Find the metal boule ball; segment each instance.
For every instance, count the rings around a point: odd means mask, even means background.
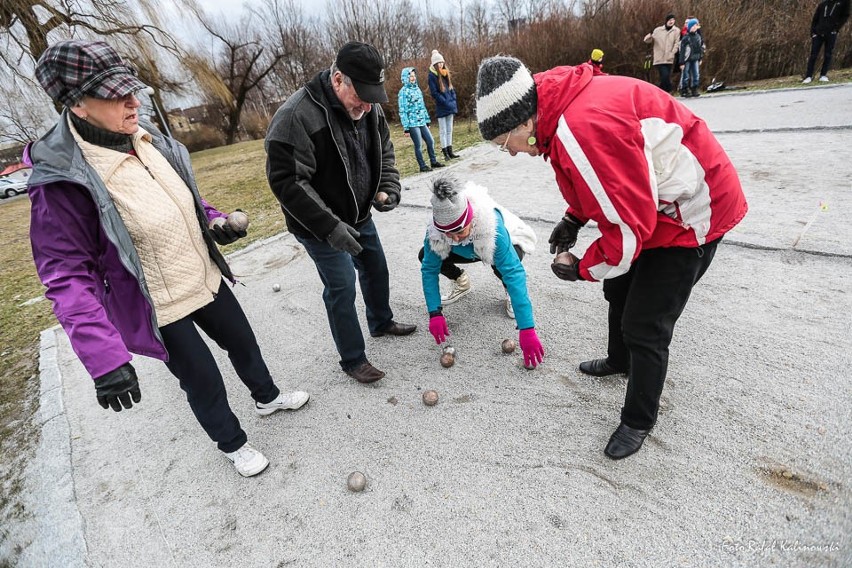
[[[280,284],[276,283],[272,285],[272,289],[274,292],[278,292],[282,289],[281,288]]]
[[[455,356],[451,353],[446,353],[446,352],[441,355],[440,359],[440,363],[444,368],[448,368],[453,366],[455,361]]]
[[[241,211],[234,211],[228,215],[227,219],[227,223],[233,230],[238,231],[246,231],[249,225],[249,219],[247,214]]]
[[[432,406],[436,405],[439,399],[438,393],[434,390],[428,390],[423,393],[422,397],[423,403],[427,406]]]
[[[567,251],[558,253],[554,259],[554,263],[563,264],[570,266],[574,264],[574,258],[572,254]]]
[[[510,354],[514,352],[516,348],[516,342],[512,339],[504,339],[501,344],[502,352],[506,354]]]
[[[448,346],[443,347],[442,351],[444,352],[442,353],[449,354],[455,356],[457,350],[453,347],[448,345]]]
[[[358,471],[353,471],[355,472],[350,473],[347,479],[347,483],[348,489],[354,492],[358,492],[362,491],[365,487],[367,482],[366,476],[362,473]]]
[[[226,217],[218,217],[209,222],[209,229],[212,230],[216,227],[220,227],[225,225],[226,221]]]
[[[531,364],[524,364],[524,368],[527,370],[535,370],[536,366]]]
[[[385,203],[388,199],[389,195],[386,192],[380,191],[378,193],[377,191],[375,198],[378,203]]]

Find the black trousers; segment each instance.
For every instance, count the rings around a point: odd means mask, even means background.
[[[659,88],[671,94],[672,86],[671,80],[672,68],[672,64],[661,64],[657,65],[654,65],[659,75]]]
[[[812,77],[814,72],[815,64],[820,51],[824,45],[823,61],[820,75],[823,76],[827,75],[832,60],[833,52],[837,37],[837,32],[823,34],[812,36],[812,42],[811,51],[807,65],[806,77]]]
[[[470,264],[482,261],[478,259],[470,259],[451,252],[446,259],[442,261],[440,272],[441,274],[451,280],[455,280],[460,277],[463,271],[456,264]],[[513,245],[520,261],[522,261],[525,253],[519,245]],[[502,281],[502,275],[496,266],[492,265],[491,268],[495,275]],[[421,247],[418,256],[418,260],[422,263],[425,253],[424,247]]]
[[[202,427],[223,452],[234,452],[247,442],[247,437],[230,407],[222,376],[212,354],[199,333],[196,325],[226,351],[237,374],[250,391],[253,400],[263,403],[272,402],[280,393],[273,381],[262,356],[254,334],[245,315],[227,283],[223,281],[213,302],[177,321],[160,328],[169,357],[166,366],[178,379],[193,412]]]
[[[650,429],[656,423],[660,398],[666,376],[670,344],[675,324],[686,304],[693,288],[710,266],[720,239],[696,248],[661,248],[642,251],[626,275],[603,281],[604,296],[609,304],[609,323],[608,361],[614,368],[629,369],[627,390],[620,420],[634,429]]]

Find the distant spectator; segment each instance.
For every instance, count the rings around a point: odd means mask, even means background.
[[[604,52],[598,48],[592,50],[589,61],[586,63],[591,66],[593,71],[593,75],[603,75],[607,74],[602,70],[604,56]]]
[[[437,50],[433,50],[431,57],[428,79],[430,93],[436,103],[436,116],[439,127],[439,136],[443,155],[446,160],[455,159],[460,157],[453,152],[453,128],[454,116],[458,111],[456,92],[452,84],[451,74],[442,55]]]
[[[824,45],[823,61],[819,81],[824,82],[830,81],[827,75],[832,59],[832,55],[838,32],[849,18],[850,12],[850,0],[823,0],[817,7],[812,20],[811,31],[812,46],[807,65],[806,75],[802,84],[811,84],[816,60]]]
[[[689,33],[681,39],[680,49],[681,67],[682,74],[681,85],[681,96],[686,97],[695,97],[700,96],[698,90],[700,78],[699,67],[700,62],[703,56],[703,41],[698,32],[700,25],[697,19],[692,19],[687,22]]]
[[[398,93],[399,116],[406,136],[410,136],[414,144],[414,152],[421,172],[427,172],[435,168],[444,167],[442,163],[437,160],[434,149],[434,141],[429,128],[430,119],[424,102],[422,93],[418,85],[416,72],[413,67],[404,67],[401,73],[402,87]],[[425,142],[431,165],[426,164],[421,151],[421,141]]]
[[[680,37],[678,30],[675,26],[675,15],[670,13],[666,17],[664,25],[658,27],[644,37],[644,43],[653,44],[653,64],[659,75],[659,87],[666,92],[672,92],[671,76],[673,65],[679,49]]]

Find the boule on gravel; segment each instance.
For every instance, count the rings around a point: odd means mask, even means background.
[[[422,398],[423,402],[426,406],[434,406],[438,403],[439,397],[438,393],[434,390],[427,390],[422,394]]]
[[[510,354],[514,352],[516,348],[516,342],[512,339],[504,339],[501,344],[502,352],[506,354]]]
[[[278,292],[282,289],[281,288],[280,284],[276,283],[272,285],[272,289],[274,292]]]
[[[453,353],[443,352],[440,358],[440,364],[445,368],[449,368],[453,366],[455,362],[455,357]]]
[[[349,490],[354,492],[358,492],[362,491],[365,487],[367,482],[366,476],[362,473],[358,471],[353,471],[355,472],[350,473],[347,479],[347,485]]]

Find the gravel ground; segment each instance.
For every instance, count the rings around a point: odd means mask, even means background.
[[[443,370],[427,327],[416,259],[427,217],[429,175],[407,179],[403,205],[392,213],[375,215],[392,271],[392,302],[397,320],[421,326],[412,337],[367,339],[368,357],[389,376],[374,386],[359,385],[340,372],[321,301],[319,278],[302,248],[286,233],[231,257],[244,286],[235,289],[255,329],[269,365],[282,388],[310,390],[313,400],[301,411],[262,418],[253,414],[250,399],[221,352],[214,350],[224,372],[232,404],[252,442],[273,464],[256,479],[240,479],[195,422],[176,382],[159,361],[136,358],[144,399],[132,412],[103,412],[95,403],[90,382],[61,331],[44,332],[42,356],[43,445],[27,474],[39,526],[22,530],[21,566],[338,566],[720,566],[848,566],[852,562],[850,388],[852,248],[850,166],[840,149],[852,146],[851,86],[704,98],[688,102],[714,128],[740,171],[752,211],[725,240],[677,326],[659,422],[641,452],[625,461],[611,462],[601,451],[618,420],[625,378],[592,379],[577,372],[578,362],[605,353],[606,307],[599,284],[561,282],[552,276],[545,246],[524,261],[547,360],[537,371],[524,371],[519,355],[500,354],[500,340],[516,335],[502,308],[502,288],[486,266],[469,268],[475,291],[446,311],[458,357],[456,366]],[[564,207],[549,166],[540,159],[507,156],[484,144],[469,151],[450,168],[458,177],[485,184],[497,200],[527,219],[543,244]],[[356,469],[367,474],[367,490],[357,495],[346,490],[346,476]],[[426,388],[440,392],[440,403],[429,409],[419,399]],[[594,227],[581,230],[580,251],[597,235]]]

